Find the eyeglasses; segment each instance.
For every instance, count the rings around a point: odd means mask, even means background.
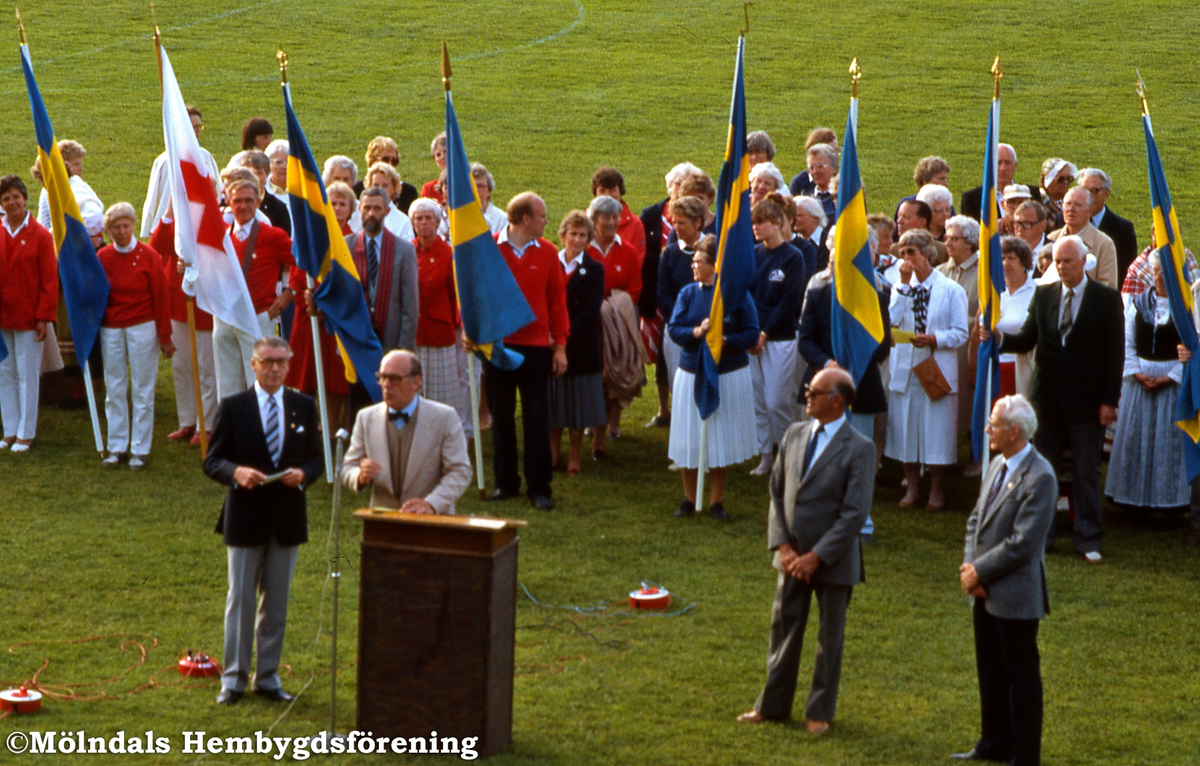
[[[1064,176],[1059,176],[1054,179],[1053,183],[1064,183],[1069,184],[1075,181],[1075,177],[1070,175]]]
[[[265,367],[279,367],[286,366],[290,359],[286,357],[278,357],[264,358],[254,357],[252,360]]]
[[[399,156],[381,156],[378,161],[385,162],[392,166],[398,166],[399,162]]]
[[[398,384],[407,378],[418,377],[418,374],[397,375],[388,373],[376,372],[374,377],[379,383],[387,382],[391,384]]]
[[[823,395],[833,395],[835,392],[831,390],[820,390],[813,387],[809,384],[804,384],[804,391],[807,396],[817,397]]]
[[[948,243],[954,241],[961,241],[965,242],[967,241],[965,237],[954,235],[949,235],[944,238],[944,242]]]
[[[999,422],[989,419],[985,425],[985,431],[990,432],[994,432],[999,429],[1011,427],[1011,424],[1001,421]]]
[[[1030,230],[1035,227],[1044,222],[1041,221],[1025,221],[1018,220],[1014,221],[1015,225],[1026,231]]]
[[[814,163],[807,165],[810,172],[814,170],[831,169],[832,166],[826,163]]]

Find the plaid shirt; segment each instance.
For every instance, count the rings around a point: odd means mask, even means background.
[[[1122,295],[1136,295],[1154,287],[1153,271],[1148,260],[1152,247],[1148,245],[1128,268],[1121,290]],[[1200,277],[1200,267],[1191,251],[1185,248],[1185,258],[1184,271],[1189,285],[1195,284]]]

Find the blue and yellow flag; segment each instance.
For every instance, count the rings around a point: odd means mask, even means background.
[[[362,284],[335,214],[330,206],[322,178],[293,109],[289,85],[284,84],[284,92],[289,148],[287,184],[292,225],[293,248],[297,263],[303,270],[320,283],[312,295],[316,304],[323,313],[328,326],[336,337],[349,382],[361,381],[374,402],[382,401],[382,392],[373,375],[380,367],[383,354],[381,345],[372,327]]]
[[[76,356],[81,367],[85,364],[95,344],[106,307],[110,289],[110,283],[97,257],[69,182],[69,176],[57,144],[48,115],[34,76],[28,46],[23,43],[20,48],[25,79],[30,100],[44,187],[48,195],[61,286],[63,291]]]
[[[746,299],[754,275],[755,257],[750,205],[749,178],[749,160],[746,148],[746,118],[743,71],[744,37],[740,37],[738,45],[727,145],[717,188],[716,240],[717,244],[716,279],[708,331],[701,349],[699,369],[695,381],[695,400],[702,419],[708,419],[720,404],[718,367],[721,361],[724,332],[723,321],[727,308],[736,307]]]
[[[1191,359],[1184,365],[1181,383],[1175,409],[1176,423],[1187,434],[1184,440],[1187,476],[1189,483],[1200,473],[1200,370],[1200,340],[1193,322],[1193,294],[1185,274],[1185,252],[1177,219],[1171,200],[1158,150],[1153,135],[1150,118],[1147,113],[1143,118],[1148,164],[1155,242],[1173,319],[1182,343],[1192,354]]]
[[[446,110],[447,202],[451,243],[454,255],[454,270],[464,334],[477,348],[479,354],[500,369],[515,370],[523,360],[520,354],[504,347],[502,340],[536,319],[496,243],[484,218],[453,107],[451,93],[446,91]]]
[[[847,120],[839,171],[839,181],[832,275],[833,298],[831,302],[832,318],[831,324],[833,356],[839,365],[850,373],[856,385],[860,382],[885,334],[870,251],[866,209],[856,145],[858,99],[852,98]]]
[[[979,315],[983,324],[991,334],[988,340],[982,342],[978,350],[976,379],[971,424],[971,443],[974,460],[979,461],[986,448],[985,425],[990,415],[991,403],[988,399],[989,388],[993,400],[1000,394],[1000,383],[998,345],[995,329],[1001,317],[1000,295],[1005,289],[998,223],[999,212],[996,194],[1000,115],[1000,101],[997,94],[993,99],[989,115],[982,187],[978,271]],[[984,384],[990,379],[990,387]]]

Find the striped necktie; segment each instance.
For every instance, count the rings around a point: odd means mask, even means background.
[[[1060,338],[1064,343],[1073,326],[1073,305],[1074,293],[1073,288],[1068,288],[1066,297],[1060,322]]]
[[[379,258],[376,241],[372,238],[368,238],[366,255],[367,259],[367,266],[368,288],[372,303],[373,305],[374,301],[379,274]]]
[[[824,425],[819,425],[812,434],[806,450],[801,477],[803,478],[809,470],[815,458],[816,449],[819,437],[824,433]]]
[[[280,460],[282,450],[283,432],[279,408],[274,396],[269,396],[267,401],[266,436],[267,444],[273,463],[277,465]]]

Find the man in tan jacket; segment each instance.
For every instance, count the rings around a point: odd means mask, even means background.
[[[421,365],[415,354],[406,350],[396,350],[385,355],[377,375],[385,401],[360,410],[356,419],[350,446],[340,470],[340,479],[346,487],[359,492],[372,486],[371,506],[425,514],[454,514],[454,504],[468,486],[471,476],[465,437],[456,411],[451,407],[420,397]]]
[[[1065,224],[1062,228],[1047,234],[1047,240],[1056,241],[1064,235],[1077,235],[1096,258],[1096,268],[1088,276],[1109,287],[1119,290],[1121,285],[1118,281],[1117,256],[1114,241],[1091,223],[1092,195],[1085,187],[1074,187],[1064,196],[1062,205]]]

